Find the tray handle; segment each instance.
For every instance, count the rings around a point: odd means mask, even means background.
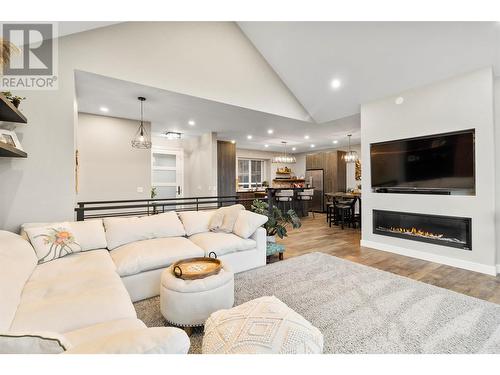
[[[217,254],[213,251],[211,251],[208,255],[209,258],[212,258],[212,255],[211,257],[212,253],[214,256],[213,258],[215,259],[217,259]]]
[[[182,275],[182,270],[179,266],[175,266],[173,270],[174,274],[177,278],[180,278]]]

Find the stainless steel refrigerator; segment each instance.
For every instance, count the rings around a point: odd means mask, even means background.
[[[305,183],[314,188],[314,194],[313,199],[310,206],[310,210],[317,212],[324,212],[324,169],[307,169],[305,176]]]

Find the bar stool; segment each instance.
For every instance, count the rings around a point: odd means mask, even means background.
[[[290,210],[292,207],[292,203],[294,194],[294,190],[281,190],[276,192],[275,197],[278,204],[278,206],[281,201],[283,209],[286,209],[287,201]]]
[[[327,223],[328,221],[330,227],[332,226],[332,222],[334,225],[338,225],[339,219],[339,210],[337,209],[338,205],[342,204],[343,202],[339,197],[333,196],[332,201],[327,204]]]
[[[351,224],[355,227],[355,219],[354,215],[355,215],[354,211],[357,198],[354,198],[347,201],[341,202],[335,205],[335,209],[338,221],[340,221],[341,229],[344,229],[344,225],[347,224],[350,228]]]
[[[302,201],[303,203],[302,208],[302,215],[304,216],[308,215],[309,211],[310,203],[313,199],[314,193],[314,189],[304,189],[304,190],[297,193],[297,200]],[[314,217],[314,211],[312,211],[313,215],[313,219]],[[306,210],[304,210],[304,205],[306,208]]]

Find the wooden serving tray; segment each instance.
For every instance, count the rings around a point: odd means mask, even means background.
[[[218,274],[222,268],[221,261],[215,258],[207,257],[196,257],[194,258],[190,258],[178,261],[173,266],[173,273],[175,277],[185,280],[190,280],[201,279],[213,275]]]

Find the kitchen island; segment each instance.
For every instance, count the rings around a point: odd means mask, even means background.
[[[272,210],[273,206],[277,204],[276,197],[276,192],[283,190],[294,190],[294,195],[291,206],[294,211],[300,216],[307,216],[307,213],[305,209],[306,201],[301,201],[297,199],[297,193],[309,188],[303,187],[269,187],[264,190],[260,190],[250,191],[251,190],[240,191],[237,193],[239,198],[246,209],[251,209],[251,206],[253,199],[264,199],[268,201],[270,211]]]

